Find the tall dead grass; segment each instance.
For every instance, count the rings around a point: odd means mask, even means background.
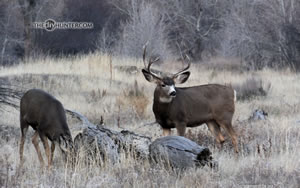
[[[300,183],[300,148],[299,137],[300,129],[299,125],[300,99],[299,75],[286,70],[276,72],[268,69],[254,72],[232,71],[225,69],[216,70],[208,69],[203,66],[193,64],[191,68],[191,76],[185,86],[213,83],[230,84],[242,84],[254,74],[272,85],[266,97],[257,97],[242,101],[237,101],[233,124],[238,133],[240,153],[238,157],[233,154],[230,140],[225,132],[222,132],[227,138],[223,149],[219,149],[215,140],[205,125],[190,129],[188,136],[195,141],[210,148],[213,152],[213,156],[219,163],[218,171],[206,168],[198,169],[190,169],[179,174],[169,173],[162,168],[152,168],[146,163],[142,164],[130,158],[124,159],[122,163],[100,166],[95,162],[85,163],[83,159],[84,152],[78,157],[81,158],[75,168],[71,168],[63,164],[60,154],[56,152],[52,171],[41,171],[35,151],[30,141],[33,133],[31,129],[25,145],[25,168],[18,173],[18,166],[19,160],[18,151],[19,131],[18,110],[5,107],[9,110],[0,114],[0,127],[11,127],[10,131],[1,139],[0,156],[0,181],[1,187],[254,187],[258,186],[265,187],[269,186],[278,187],[297,187]],[[56,96],[66,107],[80,112],[87,116],[91,122],[98,124],[103,116],[105,125],[112,129],[118,130],[125,128],[135,132],[156,138],[161,134],[160,127],[143,125],[155,120],[152,110],[151,111],[154,86],[145,81],[141,73],[127,73],[116,67],[123,66],[135,66],[139,71],[144,65],[140,59],[128,59],[95,53],[89,55],[72,58],[47,58],[34,60],[30,63],[0,69],[0,75],[24,90],[31,88],[41,88]],[[248,118],[254,110],[259,108],[264,109],[269,114],[268,120],[248,122]],[[169,62],[157,68],[164,70],[176,71],[176,62]],[[69,125],[74,136],[76,130],[73,122],[69,119]]]

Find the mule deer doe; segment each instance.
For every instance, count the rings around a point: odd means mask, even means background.
[[[26,92],[21,99],[20,106],[20,121],[21,131],[20,154],[20,158],[21,166],[23,163],[23,155],[24,145],[26,134],[28,130],[29,124],[35,131],[35,132],[32,138],[32,142],[36,150],[39,159],[42,166],[44,166],[44,162],[41,153],[38,142],[38,136],[39,136],[44,146],[46,155],[48,160],[48,167],[50,167],[52,162],[55,149],[55,144],[58,144],[66,158],[66,152],[69,154],[73,145],[71,134],[67,124],[66,119],[65,111],[63,105],[59,101],[49,94],[44,91],[37,89],[31,89]],[[47,138],[52,142],[51,147],[51,154]]]
[[[183,69],[177,73],[170,76],[161,77],[161,76],[152,72],[150,68],[153,63],[159,59],[153,60],[149,60],[148,67],[145,62],[146,52],[146,45],[144,48],[143,59],[145,67],[142,72],[146,80],[157,85],[154,92],[153,111],[155,116],[156,122],[160,124],[163,129],[163,136],[170,135],[171,128],[176,128],[178,135],[183,136],[185,135],[186,127],[195,127],[200,125],[206,123],[211,133],[215,136],[218,143],[222,146],[224,139],[223,135],[221,133],[220,127],[226,130],[230,136],[236,152],[238,152],[237,137],[232,125],[232,119],[235,108],[235,96],[236,92],[230,87],[222,85],[216,84],[199,85],[199,86],[180,88],[175,86],[175,84],[181,84],[187,81],[190,75],[189,69],[190,63]]]

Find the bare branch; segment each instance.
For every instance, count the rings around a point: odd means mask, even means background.
[[[4,84],[0,82],[0,103],[10,106],[14,108],[18,108],[19,106],[18,102],[23,94],[23,92],[17,89],[14,89],[14,87],[10,85]],[[3,110],[3,108],[4,107],[0,106],[0,110]]]

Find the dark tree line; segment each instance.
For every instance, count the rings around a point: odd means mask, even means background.
[[[140,57],[143,45],[149,40],[150,53],[164,57],[180,57],[180,51],[187,54],[196,62],[204,61],[216,56],[235,58],[254,68],[260,68],[267,66],[279,68],[288,66],[300,71],[300,2],[296,0],[231,0],[227,1],[211,0],[113,0],[83,0],[0,0],[0,63],[4,65],[17,63],[21,59],[42,54],[58,55],[86,53],[98,50],[103,52],[129,56]],[[29,28],[30,22],[42,22],[49,18],[60,21],[94,22],[94,30],[56,30],[52,32]]]

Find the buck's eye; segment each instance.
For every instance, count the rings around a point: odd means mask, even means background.
[[[165,87],[166,85],[165,84],[161,84],[161,87]]]

